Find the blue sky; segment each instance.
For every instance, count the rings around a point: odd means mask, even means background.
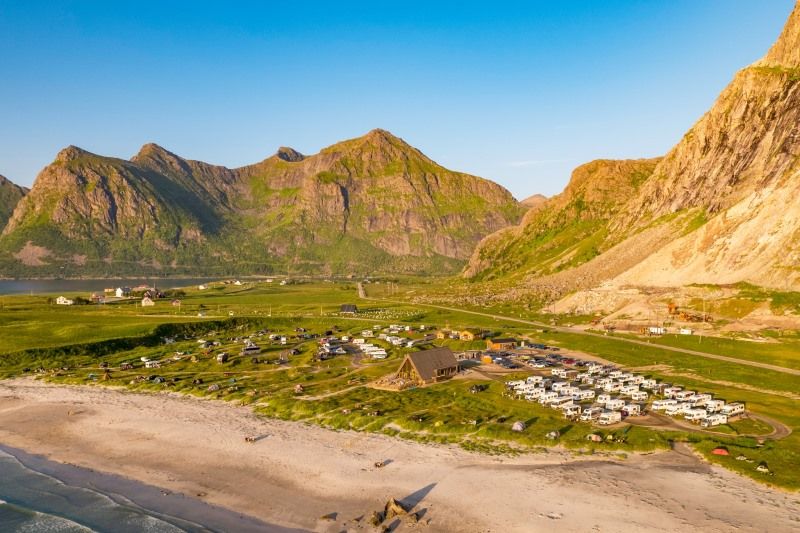
[[[553,195],[564,187],[574,166],[596,158],[649,157],[665,153],[712,103],[737,70],[761,57],[778,35],[792,7],[792,0],[579,0],[508,2],[148,2],[0,1],[0,174],[27,186],[62,147],[73,144],[100,154],[129,158],[146,142],[156,142],[183,156],[235,167],[261,160],[285,144],[307,153],[378,127],[392,131],[445,166],[494,179],[520,198],[538,192]]]

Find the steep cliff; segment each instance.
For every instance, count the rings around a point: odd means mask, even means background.
[[[524,219],[520,227],[502,231],[483,240],[464,273],[474,279],[513,279],[521,286],[552,285],[559,294],[597,284],[678,286],[696,283],[732,283],[745,281],[764,286],[800,289],[800,6],[796,6],[777,42],[763,59],[739,72],[711,108],[660,161],[650,160],[647,170],[639,168],[640,179],[608,181],[608,174],[579,172],[579,168],[564,193]],[[607,192],[597,197],[599,201],[584,214],[583,201],[568,207],[582,183]]]

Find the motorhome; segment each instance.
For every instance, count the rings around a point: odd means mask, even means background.
[[[560,396],[556,399],[550,402],[549,406],[554,409],[561,409],[567,406],[575,405],[571,397]]]
[[[719,413],[709,414],[706,418],[701,420],[700,425],[705,428],[714,427],[720,425],[727,424],[727,416]]]
[[[573,399],[576,401],[585,401],[594,399],[595,395],[595,391],[591,389],[580,389],[575,393],[573,395]]]
[[[745,405],[739,402],[736,402],[725,405],[721,410],[721,413],[729,417],[740,415],[745,413]]]
[[[609,425],[620,422],[622,419],[622,414],[618,411],[605,411],[598,418],[597,422],[602,425]]]
[[[709,415],[705,409],[689,409],[684,412],[684,417],[686,420],[699,422],[700,420],[704,419]]]
[[[683,402],[679,403],[670,406],[665,409],[665,413],[670,416],[674,416],[681,415],[693,407],[690,403]]]
[[[696,391],[682,390],[684,391],[680,391],[675,394],[675,398],[680,401],[686,401],[691,397],[696,395]]]
[[[590,408],[585,408],[581,414],[580,419],[582,421],[593,421],[598,419],[602,413],[603,409],[599,407],[588,407]]]
[[[647,400],[649,396],[647,392],[641,391],[637,391],[630,394],[630,396],[631,400],[636,401],[645,401]]]
[[[661,400],[657,400],[653,401],[652,405],[652,409],[660,411],[660,410],[664,410],[671,406],[674,406],[678,404],[678,401],[674,399],[663,399]]]
[[[617,411],[622,409],[625,405],[625,401],[621,399],[612,399],[607,401],[605,405],[606,409]]]
[[[622,408],[622,412],[627,416],[640,416],[642,413],[642,409],[640,404],[633,403],[631,404],[627,404]]]
[[[559,394],[553,391],[545,391],[539,398],[539,403],[544,405],[558,398]]]

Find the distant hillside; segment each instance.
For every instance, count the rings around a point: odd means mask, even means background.
[[[696,283],[726,284],[740,282],[785,289],[800,289],[800,94],[800,6],[796,6],[781,36],[763,59],[740,71],[711,108],[663,159],[637,162],[596,162],[577,168],[566,190],[536,211],[527,213],[520,226],[501,230],[482,241],[464,272],[469,279],[511,282],[518,296],[520,289],[542,289],[554,296],[604,283],[620,286],[678,286]]]
[[[0,174],[0,230],[4,228],[19,201],[27,194],[28,190],[13,183]]]
[[[614,215],[650,176],[659,159],[618,161],[600,160],[580,166],[573,172],[570,182],[563,192],[527,212],[519,226],[502,229],[484,239],[476,249],[465,271],[466,277],[487,280],[505,276],[522,277],[540,277],[583,264],[607,249],[618,240],[618,235],[609,232],[609,225]]]
[[[535,194],[520,201],[520,204],[529,209],[538,208],[545,204],[548,198],[541,194]]]
[[[490,181],[445,169],[400,139],[383,130],[375,130],[362,137],[342,142],[307,157],[287,147],[257,164],[232,169],[184,159],[156,145],[148,143],[129,161],[96,155],[72,146],[65,149],[38,176],[30,193],[19,203],[0,238],[0,272],[7,275],[226,274],[289,272],[308,274],[367,274],[376,272],[435,273],[457,272],[478,241],[488,233],[517,222],[524,210],[504,188]]]

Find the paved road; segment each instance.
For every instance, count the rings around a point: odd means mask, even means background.
[[[651,343],[639,340],[620,337],[611,337],[615,340],[650,348],[657,348],[669,351],[753,367],[760,368],[792,375],[800,376],[800,369],[794,369],[770,364],[692,350]],[[572,327],[555,326],[539,322],[481,312],[431,304],[414,303],[416,305],[476,315],[494,319],[513,322],[561,332],[608,339],[606,335],[591,332]],[[367,298],[361,286],[358,294],[362,298]],[[407,305],[408,302],[389,300],[383,300]],[[381,300],[376,298],[370,299]]]

